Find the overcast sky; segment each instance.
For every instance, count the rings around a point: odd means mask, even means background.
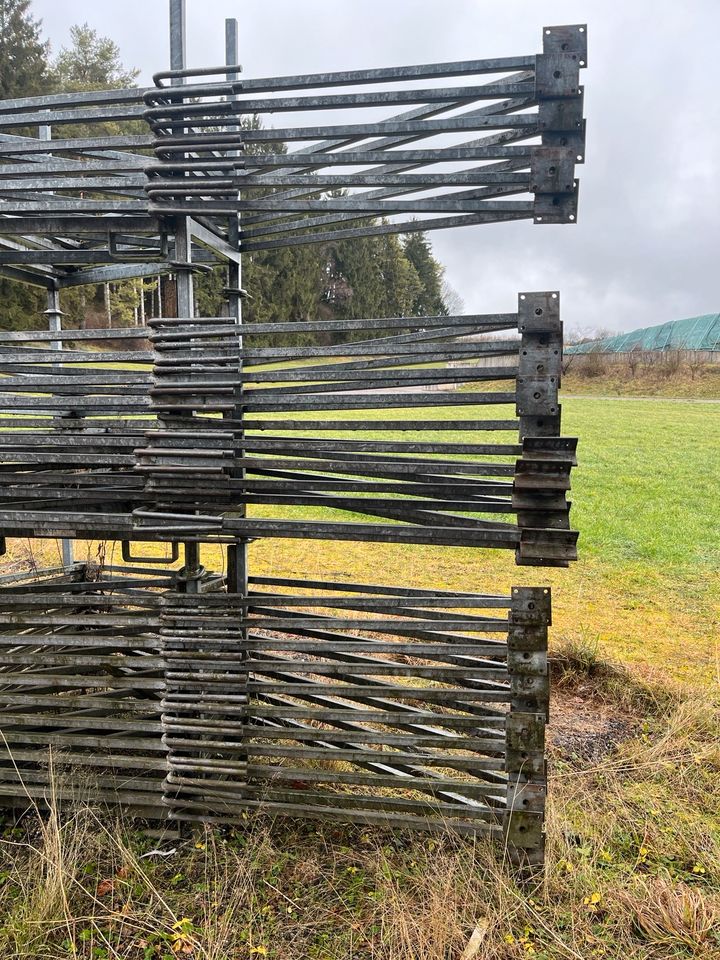
[[[567,328],[622,330],[720,310],[720,99],[717,92],[720,0],[371,0],[188,0],[188,66],[214,65],[224,61],[224,17],[239,18],[241,62],[248,77],[426,62],[533,54],[541,51],[543,25],[588,22],[589,66],[582,74],[588,130],[585,166],[579,167],[580,205],[577,225],[542,226],[526,221],[465,227],[429,234],[435,250],[470,313],[513,310],[517,290],[560,289]],[[70,25],[84,22],[117,42],[125,65],[141,68],[140,82],[149,84],[152,72],[168,67],[168,0],[34,0],[33,7],[55,52],[68,42]]]

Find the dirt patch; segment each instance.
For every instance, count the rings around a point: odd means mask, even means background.
[[[611,705],[588,696],[581,687],[571,692],[560,691],[551,698],[550,721],[547,732],[550,757],[596,762],[609,755],[619,744],[635,735],[639,725],[639,719]]]

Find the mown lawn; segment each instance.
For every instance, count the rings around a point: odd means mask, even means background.
[[[506,589],[515,584],[549,584],[553,587],[554,625],[551,643],[572,642],[595,647],[603,654],[633,667],[644,678],[707,688],[720,680],[717,643],[720,599],[720,404],[657,399],[601,399],[586,397],[563,400],[564,433],[580,437],[579,466],[573,473],[572,523],[580,532],[580,560],[567,571],[515,567],[509,552],[437,547],[302,540],[263,540],[251,546],[251,571],[257,575],[313,576],[381,583],[415,582],[418,586],[485,590]],[[421,414],[426,419],[471,419],[472,408],[460,406],[453,408],[431,408]],[[284,515],[294,517],[338,518],[336,511],[284,507]],[[60,553],[56,543],[31,545],[37,561],[56,562]],[[223,561],[219,550],[208,547],[203,550],[204,565],[218,569]],[[251,516],[272,516],[278,507],[250,507]],[[10,556],[19,557],[28,552],[28,544],[16,540]],[[471,433],[457,431],[446,438],[469,441],[477,438]],[[485,407],[487,417],[508,415],[506,408]],[[94,560],[99,544],[87,543],[84,555]],[[482,439],[508,442],[508,434],[484,434]],[[105,555],[119,562],[119,547],[110,544]],[[390,439],[389,433],[377,431],[376,439]],[[149,544],[146,549],[156,553],[161,548]]]
[[[582,438],[573,492],[573,520],[581,532],[580,561],[566,571],[514,567],[509,553],[419,546],[278,540],[252,545],[252,572],[483,590],[546,582],[554,588],[555,718],[591,726],[600,714],[619,720],[622,734],[610,733],[599,755],[552,747],[546,871],[532,876],[519,875],[496,850],[443,836],[432,838],[293,821],[278,823],[252,816],[237,831],[198,831],[190,840],[160,844],[175,855],[140,859],[158,843],[104,813],[82,811],[57,821],[8,823],[0,842],[0,957],[159,960],[181,956],[212,960],[266,957],[287,960],[611,960],[720,960],[720,760],[718,624],[720,617],[720,404],[663,400],[567,398],[563,406],[565,433]],[[434,413],[459,419],[471,414],[463,407]],[[202,558],[208,567],[220,562],[219,552],[208,548]],[[53,544],[41,555],[35,543],[36,560],[55,560]],[[28,546],[16,540],[11,546],[16,560]],[[94,559],[99,544],[87,543],[85,552]]]

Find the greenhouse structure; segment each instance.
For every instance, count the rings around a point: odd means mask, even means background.
[[[585,354],[589,353],[620,354],[642,351],[649,352],[690,351],[708,353],[707,360],[720,360],[720,312],[665,323],[603,338],[566,346],[565,354]]]

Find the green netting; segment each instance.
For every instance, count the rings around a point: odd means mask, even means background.
[[[602,339],[565,347],[565,353],[612,352],[629,352],[633,350],[655,351],[682,350],[720,351],[720,314],[716,313],[680,320],[668,322],[660,325],[644,328]]]

